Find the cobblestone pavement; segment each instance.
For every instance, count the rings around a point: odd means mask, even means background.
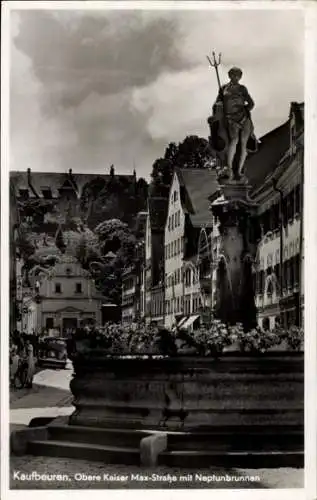
[[[190,488],[227,488],[303,488],[304,469],[283,468],[279,469],[227,469],[214,467],[200,470],[182,470],[163,467],[159,467],[148,470],[135,466],[107,465],[103,463],[80,460],[44,457],[23,456],[25,457],[11,457],[10,489],[140,489],[171,488],[175,489]],[[23,474],[33,474],[66,475],[63,480],[37,479],[23,480]],[[163,476],[166,480],[160,480],[159,476]],[[144,479],[148,475],[151,479]]]

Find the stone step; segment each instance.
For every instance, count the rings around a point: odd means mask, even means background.
[[[205,468],[209,466],[240,468],[274,468],[285,467],[304,468],[304,451],[288,451],[290,452],[280,451],[270,452],[264,451],[234,452],[208,451],[194,450],[196,451],[184,450],[182,451],[167,451],[158,456],[158,465],[163,465],[172,467],[193,468],[197,469],[198,467]]]
[[[269,452],[265,451],[243,451],[179,450],[163,452],[158,458],[158,465],[185,468],[193,468],[210,466],[244,468],[266,468],[289,467],[304,467],[304,452],[300,451],[273,451]],[[36,440],[29,443],[28,448],[28,453],[35,455],[81,459],[96,461],[102,461],[108,464],[140,465],[140,456],[139,449],[83,443],[78,443],[66,441],[55,441],[51,440],[45,441]]]
[[[34,455],[56,457],[61,457],[79,459],[105,462],[105,464],[117,464],[136,465],[140,465],[140,452],[139,448],[135,448],[108,446],[94,444],[73,442],[69,441],[41,440],[34,440],[28,443],[28,453]]]
[[[281,428],[273,426],[262,429],[255,426],[247,426],[245,427],[231,429],[226,427],[215,429],[211,432],[205,433],[193,433],[186,438],[178,434],[170,434],[168,441],[168,450],[196,450],[194,449],[237,451],[253,452],[260,451],[276,452],[281,451],[300,451],[304,450],[304,432],[299,429],[287,429],[287,427]]]
[[[123,446],[126,447],[139,448],[141,439],[151,434],[152,433],[140,430],[126,429],[111,429],[92,427],[58,424],[53,422],[48,427],[50,439],[64,441],[105,445]]]
[[[184,433],[168,432],[168,450],[191,450],[200,449],[236,451],[260,450],[275,451],[300,451],[304,449],[304,436],[303,429],[293,426],[277,426],[267,427],[254,425],[245,427],[233,426],[215,427],[202,432]],[[123,429],[111,429],[62,424],[57,422],[52,422],[48,427],[50,439],[55,440],[117,446],[132,447],[139,447],[141,439],[156,432],[143,430]]]

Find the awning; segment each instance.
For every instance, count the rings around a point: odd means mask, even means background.
[[[183,317],[179,322],[177,325],[178,328],[182,326],[186,321],[188,319],[187,317]]]
[[[200,316],[201,315],[192,315],[194,316],[190,316],[185,322],[185,323],[182,324],[182,328],[187,328],[191,326]]]

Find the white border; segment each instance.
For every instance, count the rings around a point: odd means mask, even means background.
[[[251,1],[242,2],[170,1],[107,2],[97,1],[82,2],[72,1],[3,2],[1,59],[2,69],[1,108],[2,141],[1,154],[1,310],[1,351],[2,373],[8,374],[9,317],[7,313],[9,306],[9,223],[8,219],[9,207],[8,189],[9,155],[9,55],[10,11],[18,9],[81,10],[123,9],[192,10],[233,10],[241,9],[250,10],[267,9],[271,10],[290,9],[306,9],[305,104],[305,200],[304,216],[305,224],[305,384],[305,432],[306,448],[305,489],[291,490],[199,490],[199,496],[207,498],[244,499],[253,498],[264,500],[278,498],[316,500],[316,423],[317,419],[316,402],[316,386],[317,372],[316,368],[317,280],[315,271],[317,250],[317,204],[316,200],[317,188],[317,143],[316,139],[317,101],[316,83],[317,79],[317,41],[316,37],[317,21],[317,4],[312,1],[303,2],[299,1]],[[9,453],[8,430],[8,407],[9,395],[7,377],[2,377],[1,398],[1,496],[4,500],[19,498],[36,500],[63,497],[70,494],[75,498],[86,498],[87,494],[103,499],[105,495],[104,490],[90,492],[74,490],[34,491],[26,490],[12,491],[8,490],[9,463],[7,459]],[[114,499],[131,496],[138,498],[146,497],[150,494],[153,498],[179,498],[183,500],[197,494],[197,490],[182,490],[107,490],[106,496]]]

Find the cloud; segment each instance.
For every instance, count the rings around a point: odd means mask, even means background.
[[[74,171],[102,171],[114,162],[118,172],[130,172],[135,164],[139,175],[149,175],[153,161],[163,154],[168,141],[182,141],[188,133],[208,136],[207,117],[217,93],[217,84],[214,73],[208,66],[206,55],[214,49],[223,53],[223,62],[220,74],[223,82],[230,66],[234,64],[243,67],[244,81],[257,104],[253,114],[257,133],[261,135],[287,119],[290,101],[303,99],[303,44],[304,22],[300,11],[106,11],[39,11],[17,11],[12,15],[11,78],[11,168],[21,170],[29,166],[35,170],[62,171],[72,167]]]

